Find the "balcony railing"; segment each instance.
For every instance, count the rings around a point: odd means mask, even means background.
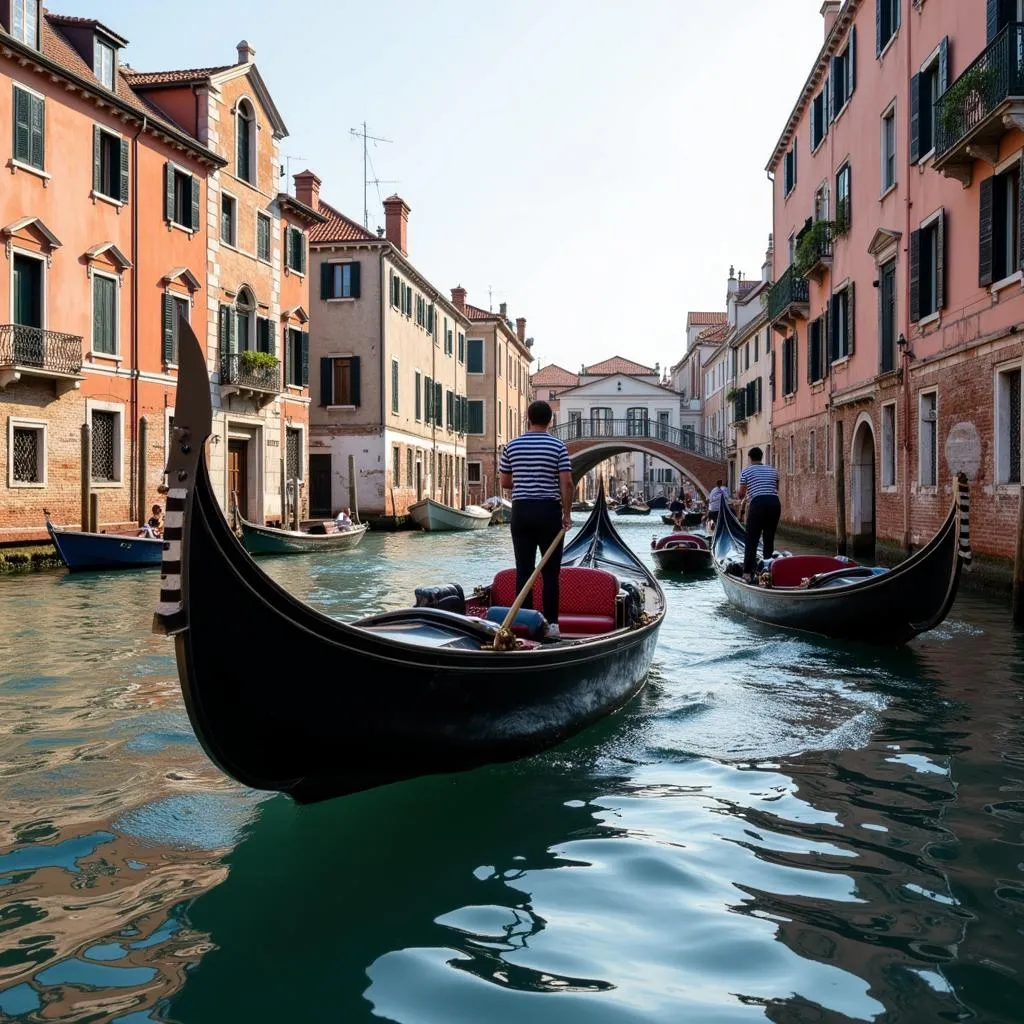
[[[1006,26],[972,64],[957,77],[935,104],[936,148],[935,165],[940,168],[951,159],[971,159],[970,154],[954,152],[969,137],[982,143],[995,141],[1007,131],[1000,117],[994,117],[1005,103],[1013,98],[1024,99],[1024,24],[1014,23]]]
[[[768,319],[773,322],[789,312],[793,306],[805,306],[809,304],[809,288],[807,280],[798,274],[795,267],[791,265],[782,275],[778,281],[770,290],[768,296]]]
[[[236,352],[222,354],[220,385],[229,385],[239,388],[275,394],[281,392],[281,363],[275,359],[273,365],[253,360],[252,356],[258,353]]]
[[[0,324],[0,369],[40,370],[49,375],[77,376],[82,366],[82,337],[18,324]]]
[[[613,438],[654,440],[717,462],[724,461],[722,441],[697,434],[690,429],[682,429],[653,421],[624,419],[586,420],[580,419],[560,424],[549,432],[565,442]]]

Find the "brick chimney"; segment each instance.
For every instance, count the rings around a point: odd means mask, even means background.
[[[321,179],[308,169],[293,176],[296,197],[298,201],[310,207],[315,211],[319,212],[319,198]]]
[[[526,341],[526,319],[522,317],[516,319],[516,331],[519,342],[525,345]]]
[[[256,50],[244,39],[237,44],[237,48],[238,59],[236,63],[239,65],[253,63]]]
[[[386,225],[385,231],[386,237],[405,257],[408,253],[407,246],[408,217],[411,208],[396,193],[383,201]]]
[[[820,12],[824,19],[824,30],[825,38],[827,39],[836,21],[838,14],[842,7],[842,0],[824,0]]]
[[[461,312],[465,314],[466,308],[466,289],[460,285],[451,289],[452,304]]]

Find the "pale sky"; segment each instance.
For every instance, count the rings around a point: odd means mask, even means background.
[[[441,290],[461,283],[476,306],[507,301],[510,317],[525,316],[539,366],[555,361],[571,369],[617,354],[665,367],[681,358],[686,311],[723,308],[729,265],[758,277],[771,225],[771,193],[764,167],[824,37],[819,0],[637,0],[622,6],[594,0],[390,0],[305,0],[299,2],[180,0],[168,5],[120,0],[49,0],[54,12],[97,18],[130,41],[123,59],[141,71],[234,63],[243,36],[254,46],[258,65],[291,133],[281,146],[294,174],[308,166],[323,179],[322,197],[355,219],[363,220],[362,147],[348,132],[366,120],[370,133],[393,140],[370,150],[382,197],[397,190],[412,208],[409,225],[410,259]],[[384,221],[376,187],[369,186],[371,230]]]

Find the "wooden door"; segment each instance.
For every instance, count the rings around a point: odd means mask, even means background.
[[[236,499],[239,511],[244,518],[249,519],[248,502],[247,456],[248,442],[241,440],[229,440],[228,449],[228,498],[230,503]]]
[[[331,456],[323,454],[310,454],[309,459],[310,489],[310,515],[314,518],[322,517],[328,518],[333,516],[331,496]]]

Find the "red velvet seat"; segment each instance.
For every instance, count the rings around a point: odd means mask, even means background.
[[[795,555],[774,559],[771,564],[772,586],[781,588],[799,587],[803,579],[808,578],[818,574],[856,566],[857,562],[842,556]]]
[[[559,625],[562,634],[591,635],[613,631],[616,627],[616,601],[619,587],[616,577],[607,571],[587,568],[567,567],[560,571]],[[490,605],[511,606],[517,596],[515,569],[505,569],[496,574],[491,587]],[[539,576],[533,590],[533,607],[538,610],[543,609],[542,591],[544,586]]]

